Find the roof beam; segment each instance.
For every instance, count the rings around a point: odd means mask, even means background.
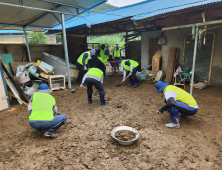
[[[59,5],[64,6],[75,8],[85,10],[89,10],[89,9],[76,6],[67,4],[54,1],[48,0],[38,0],[44,2],[51,3]]]
[[[62,24],[61,20],[53,13],[51,13],[57,21],[61,24]]]
[[[25,27],[32,24],[33,23],[41,19],[47,15],[49,14],[49,12],[45,12],[45,13],[38,17],[34,19],[28,23],[23,27]],[[56,6],[55,4],[51,10],[55,10],[60,7],[62,7],[60,5]],[[55,14],[53,13],[50,14],[54,14],[53,17],[55,15],[57,17]],[[61,25],[61,21],[59,19],[59,21]],[[56,18],[56,19],[57,19],[58,18]]]
[[[67,15],[76,16],[77,14],[70,13],[58,11],[51,10],[39,8],[27,6],[25,6],[13,4],[0,2],[0,5],[3,5],[8,6],[21,8],[33,10],[37,10],[46,12],[55,13],[63,14]]]

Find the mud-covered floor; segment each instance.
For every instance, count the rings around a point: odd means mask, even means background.
[[[57,104],[59,113],[68,115],[68,119],[65,125],[58,130],[59,136],[55,139],[51,139],[43,136],[29,126],[28,121],[29,113],[24,105],[20,106],[14,100],[10,110],[0,112],[0,169],[23,169],[21,170],[38,169],[44,170],[53,169],[63,169],[68,170],[83,169],[106,170],[104,169],[117,170],[135,170],[140,169],[144,170],[151,169],[155,170],[162,169],[171,169],[185,170],[189,169],[218,170],[222,170],[222,87],[210,87],[203,90],[194,90],[194,96],[198,103],[200,109],[195,116],[185,118],[181,118],[179,129],[169,129],[164,126],[165,123],[169,123],[171,121],[168,111],[158,115],[156,110],[164,105],[164,99],[161,94],[156,94],[154,85],[147,81],[140,81],[140,88],[127,87],[125,82],[122,87],[114,87],[123,78],[115,76],[105,77],[104,87],[110,102],[109,105],[101,106],[99,98],[94,95],[92,105],[88,105],[86,90],[79,88],[80,82],[72,84],[72,88],[76,88],[76,92],[72,93],[62,90],[51,93],[55,97]],[[125,125],[135,127],[141,135],[138,141],[131,146],[122,146],[114,142],[110,135],[111,129],[121,125]]]

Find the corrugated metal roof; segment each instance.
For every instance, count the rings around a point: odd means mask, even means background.
[[[46,30],[55,26],[59,24],[56,18],[52,15],[50,11],[46,10],[54,10],[65,13],[77,14],[77,10],[74,6],[79,9],[79,15],[102,4],[108,1],[106,0],[51,0],[23,0],[23,5],[21,5],[19,0],[0,0],[0,9],[1,7],[0,14],[0,29],[12,29],[9,27],[13,27],[13,29],[21,30],[28,25],[27,30],[31,30],[36,31],[39,27],[40,31]],[[72,15],[65,15],[65,19],[66,21],[74,17]],[[30,9],[30,7],[35,8],[40,8],[45,10],[36,10]],[[62,18],[59,12],[54,14],[59,18]],[[53,4],[54,2],[57,3],[55,7]],[[27,8],[20,7],[22,6]]]
[[[132,18],[134,20],[138,20],[151,17],[162,14],[170,12],[174,12],[180,10],[187,9],[185,8],[195,7],[208,4],[210,3],[221,2],[222,0],[164,0],[166,1],[160,0],[156,0],[148,3],[143,5],[146,6],[147,11],[143,13],[142,11],[141,14],[137,15]]]
[[[84,15],[79,17],[80,18],[75,18],[66,22],[66,24],[65,22],[66,28],[70,28],[81,25],[85,24],[88,25],[93,25],[117,20],[129,17],[134,20],[144,19],[145,18],[154,16],[166,13],[171,12],[188,8],[198,6],[209,4],[209,3],[222,2],[222,0],[147,0],[142,2],[127,6],[112,9],[93,13],[89,15],[89,14]],[[59,25],[55,27],[52,29],[57,29],[61,31],[62,27],[63,26]]]

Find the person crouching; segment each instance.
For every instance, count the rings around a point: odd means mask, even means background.
[[[82,84],[80,85],[81,89],[84,83],[88,84],[87,85],[88,102],[90,105],[92,102],[92,92],[93,94],[92,86],[94,85],[95,87],[98,91],[100,95],[100,97],[101,105],[105,105],[109,103],[110,102],[106,102],[104,97],[106,93],[105,92],[103,86],[103,80],[104,76],[102,71],[100,69],[96,68],[90,68],[82,80]]]
[[[36,130],[41,133],[45,128],[47,130],[44,134],[44,136],[56,138],[59,134],[53,132],[57,130],[66,122],[67,118],[67,116],[63,114],[61,115],[56,115],[57,114],[57,110],[56,103],[54,97],[49,94],[53,91],[49,89],[49,88],[47,84],[41,84],[39,87],[39,91],[34,93],[31,98],[29,102],[28,109],[30,112],[29,121],[29,125]],[[54,115],[55,112],[55,116]]]
[[[198,110],[198,106],[196,101],[193,97],[193,96],[189,94],[189,93],[182,89],[173,85],[169,85],[169,83],[165,83],[161,81],[158,81],[155,85],[156,89],[157,87],[157,92],[155,93],[164,93],[164,94],[166,101],[166,105],[162,107],[158,110],[158,113],[162,113],[166,110],[169,109],[171,117],[172,117],[172,122],[164,125],[167,127],[172,128],[179,128],[180,126],[179,121],[179,117],[190,116],[192,116],[196,114]],[[179,112],[181,113],[179,116]]]

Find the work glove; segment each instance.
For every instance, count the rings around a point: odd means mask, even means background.
[[[84,70],[87,70],[87,68],[88,67],[84,66]]]
[[[57,112],[54,112],[54,116],[58,115],[57,114]]]
[[[163,113],[164,109],[163,108],[159,108],[158,113],[159,114]]]
[[[96,89],[95,94],[99,93],[98,89],[97,91]]]
[[[131,77],[132,73],[132,72],[130,72],[129,74]]]
[[[82,85],[81,83],[80,88],[82,88],[83,84]]]

